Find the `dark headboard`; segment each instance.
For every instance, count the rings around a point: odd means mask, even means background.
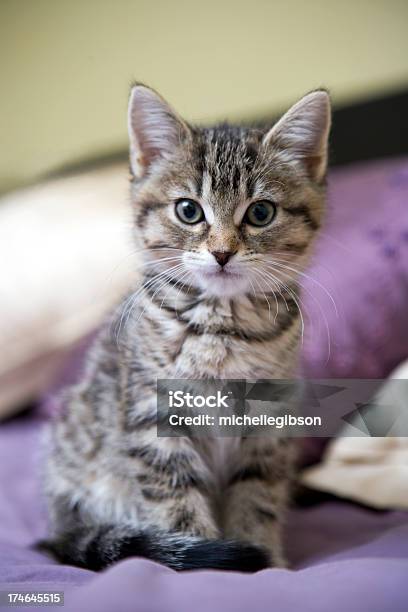
[[[334,109],[331,139],[331,150],[330,161],[331,165],[339,165],[364,160],[408,154],[408,91],[403,91],[386,97],[374,99],[367,102],[360,102]]]

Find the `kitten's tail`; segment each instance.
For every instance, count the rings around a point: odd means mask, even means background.
[[[163,564],[175,570],[208,569],[231,570],[246,572],[254,572],[271,566],[266,551],[253,545],[231,540],[209,540],[187,534],[144,530],[136,532],[129,528],[112,525],[95,527],[79,526],[52,540],[40,542],[37,548],[52,554],[61,562],[87,568],[93,570],[100,570],[121,559],[136,556],[144,557]]]

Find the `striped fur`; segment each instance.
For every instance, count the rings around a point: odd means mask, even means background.
[[[65,392],[63,412],[49,430],[46,484],[51,523],[50,541],[45,545],[63,561],[99,569],[123,557],[135,555],[149,556],[174,568],[215,567],[247,571],[285,563],[280,538],[294,456],[292,445],[284,440],[264,438],[157,438],[156,433],[156,381],[160,378],[289,378],[295,373],[302,330],[299,302],[300,279],[322,220],[330,106],[326,92],[313,92],[301,100],[269,131],[225,125],[208,128],[192,127],[178,117],[163,99],[147,87],[137,86],[132,90],[129,115],[135,241],[143,251],[144,263],[141,283],[110,318],[91,349],[81,382]],[[272,201],[276,208],[275,219],[263,228],[246,223],[248,205],[259,200]],[[179,198],[191,198],[203,208],[203,221],[194,225],[182,223],[174,209]],[[222,270],[212,253],[234,253]]]

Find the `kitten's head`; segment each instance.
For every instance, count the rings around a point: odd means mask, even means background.
[[[306,264],[308,252],[321,222],[324,202],[324,186],[327,163],[327,144],[330,125],[330,104],[328,94],[320,90],[308,94],[298,102],[269,130],[221,125],[209,128],[193,127],[180,118],[156,92],[142,85],[136,85],[131,92],[129,108],[130,162],[132,176],[132,195],[138,238],[148,257],[150,269],[181,282],[185,282],[209,296],[231,296],[260,291],[273,291],[279,281],[288,283]]]

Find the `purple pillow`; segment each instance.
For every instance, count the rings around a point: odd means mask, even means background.
[[[322,233],[316,245],[315,256],[306,277],[302,278],[305,327],[303,351],[303,374],[311,378],[384,378],[408,355],[408,158],[361,163],[333,170],[329,174],[328,209]]]

